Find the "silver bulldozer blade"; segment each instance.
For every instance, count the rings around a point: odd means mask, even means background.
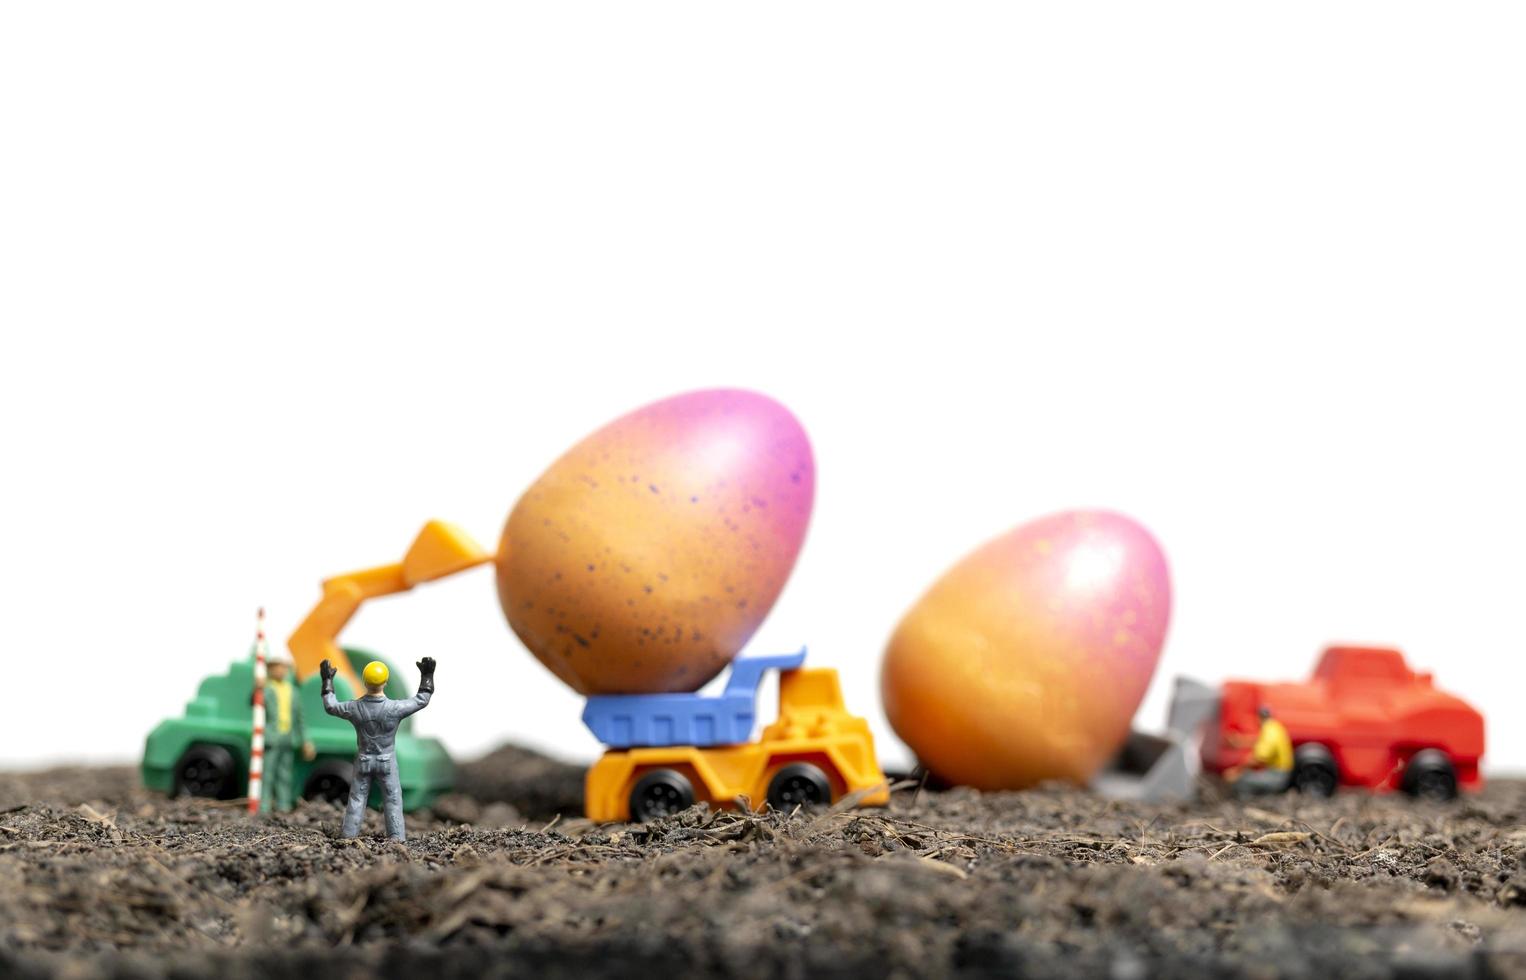
[[[1201,746],[1204,733],[1217,722],[1220,700],[1219,690],[1194,680],[1180,677],[1176,679],[1165,734],[1155,735],[1133,731],[1116,757],[1093,778],[1090,785],[1097,792],[1109,798],[1153,802],[1189,800],[1196,796],[1197,777],[1201,768]]]

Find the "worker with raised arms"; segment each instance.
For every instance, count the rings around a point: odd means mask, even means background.
[[[352,838],[359,834],[373,779],[381,779],[386,834],[394,840],[405,841],[402,795],[394,748],[396,730],[403,719],[427,706],[434,690],[435,659],[427,657],[416,663],[422,677],[415,697],[400,700],[387,698],[383,692],[390,673],[385,664],[373,660],[361,672],[367,694],[350,701],[340,703],[334,692],[333,679],[338,672],[326,658],[320,665],[323,704],[327,714],[346,719],[356,728],[357,752],[348,802],[342,824],[341,837]]]

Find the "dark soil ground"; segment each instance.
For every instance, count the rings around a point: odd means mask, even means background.
[[[1080,975],[1118,978],[1216,976],[1526,976],[1526,783],[1496,780],[1483,795],[1446,806],[1347,793],[1325,802],[1283,796],[1251,806],[1223,799],[1213,787],[1193,806],[1118,805],[1070,788],[1010,794],[900,790],[889,809],[774,815],[693,810],[654,825],[597,827],[578,819],[581,771],[510,747],[462,768],[461,792],[409,820],[409,844],[335,840],[338,810],[310,804],[287,816],[250,819],[235,805],[159,798],[138,789],[132,769],[67,769],[0,777],[0,976],[257,976],[444,978],[505,975],[558,977],[734,975],[743,977]]]

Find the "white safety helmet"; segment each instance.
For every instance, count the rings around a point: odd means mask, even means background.
[[[283,648],[271,649],[267,654],[266,659],[267,664],[284,664],[288,666],[294,666],[294,662],[289,652]]]

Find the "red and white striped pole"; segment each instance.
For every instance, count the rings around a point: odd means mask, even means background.
[[[265,613],[262,606],[257,612],[257,630],[254,660],[253,725],[249,766],[248,810],[251,814],[259,812],[262,796],[264,738],[266,715],[264,697],[266,682],[266,663],[267,651],[265,635]]]

